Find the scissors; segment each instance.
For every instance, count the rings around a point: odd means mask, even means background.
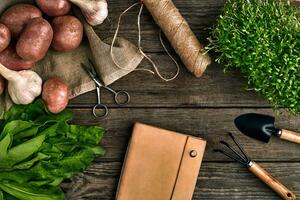
[[[93,107],[93,115],[98,118],[103,118],[107,117],[108,113],[109,113],[108,108],[107,106],[101,103],[101,93],[100,89],[103,88],[104,88],[114,94],[114,100],[117,105],[124,105],[130,102],[130,96],[128,92],[124,91],[116,91],[109,87],[104,85],[100,79],[98,77],[95,69],[90,59],[87,65],[86,65],[82,63],[81,65],[83,69],[87,72],[95,83],[96,84],[97,98],[98,103]],[[102,112],[99,111],[102,110]]]

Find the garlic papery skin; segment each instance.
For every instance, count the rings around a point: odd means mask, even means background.
[[[26,70],[20,71],[19,72],[8,69],[0,63],[0,73],[4,78],[8,80],[8,92],[12,100],[15,104],[19,104],[26,105],[32,103],[35,99],[37,97],[41,94],[42,88],[42,80],[39,75],[35,72],[30,70]]]
[[[70,2],[71,2],[78,6],[81,10],[87,22],[92,26],[94,26],[102,24],[107,17],[108,15],[108,5],[106,0],[70,0]]]

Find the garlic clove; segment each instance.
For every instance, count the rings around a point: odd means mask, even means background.
[[[41,94],[42,88],[42,80],[39,75],[35,72],[30,70],[25,70],[17,72],[9,69],[4,66],[0,63],[0,73],[4,78],[8,80],[8,92],[12,100],[15,104],[21,104],[25,105],[33,102],[35,98]]]
[[[10,81],[8,83],[8,92],[12,100],[15,104],[19,104],[26,105],[32,103],[35,99],[37,97],[41,94],[42,88],[42,80],[39,76],[38,74],[33,71],[29,70],[24,70],[19,72],[19,74],[22,78],[20,80]]]
[[[89,1],[83,0],[69,0],[72,2],[80,8],[86,20],[90,25],[94,26],[102,24],[107,17],[108,15],[108,5],[106,0],[87,0]]]

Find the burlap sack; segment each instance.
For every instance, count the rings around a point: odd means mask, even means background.
[[[118,38],[117,42],[113,50],[116,63],[122,63],[122,68],[126,68],[126,70],[118,68],[111,59],[110,52],[110,45],[102,41],[94,31],[92,27],[86,23],[84,19],[79,16],[84,25],[84,29],[87,40],[82,43],[80,47],[70,52],[62,53],[50,49],[46,57],[35,65],[33,69],[35,71],[41,76],[44,81],[51,77],[58,77],[64,80],[69,85],[71,94],[70,98],[72,98],[95,89],[95,84],[81,67],[81,63],[86,63],[89,58],[93,61],[98,74],[106,86],[126,75],[135,69],[144,57],[139,53],[138,48],[128,41],[122,38]],[[0,14],[8,7],[17,3],[32,3],[32,0],[0,0]],[[0,97],[0,115],[11,106],[9,95],[5,94]]]

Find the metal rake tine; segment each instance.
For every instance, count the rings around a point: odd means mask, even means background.
[[[231,132],[228,132],[229,135],[236,145],[240,150],[242,152],[243,156],[247,161],[247,163],[249,163],[251,159],[249,158],[247,154],[244,150],[240,144],[235,138]]]
[[[238,152],[233,148],[226,142],[224,141],[220,141],[220,143],[224,145],[229,149],[242,160],[245,162],[248,162],[248,160],[244,158],[243,154],[242,156],[240,152]]]
[[[218,152],[223,154],[228,157],[242,164],[242,165],[246,165],[246,163],[235,157],[223,150],[219,149],[214,149],[214,152]]]

